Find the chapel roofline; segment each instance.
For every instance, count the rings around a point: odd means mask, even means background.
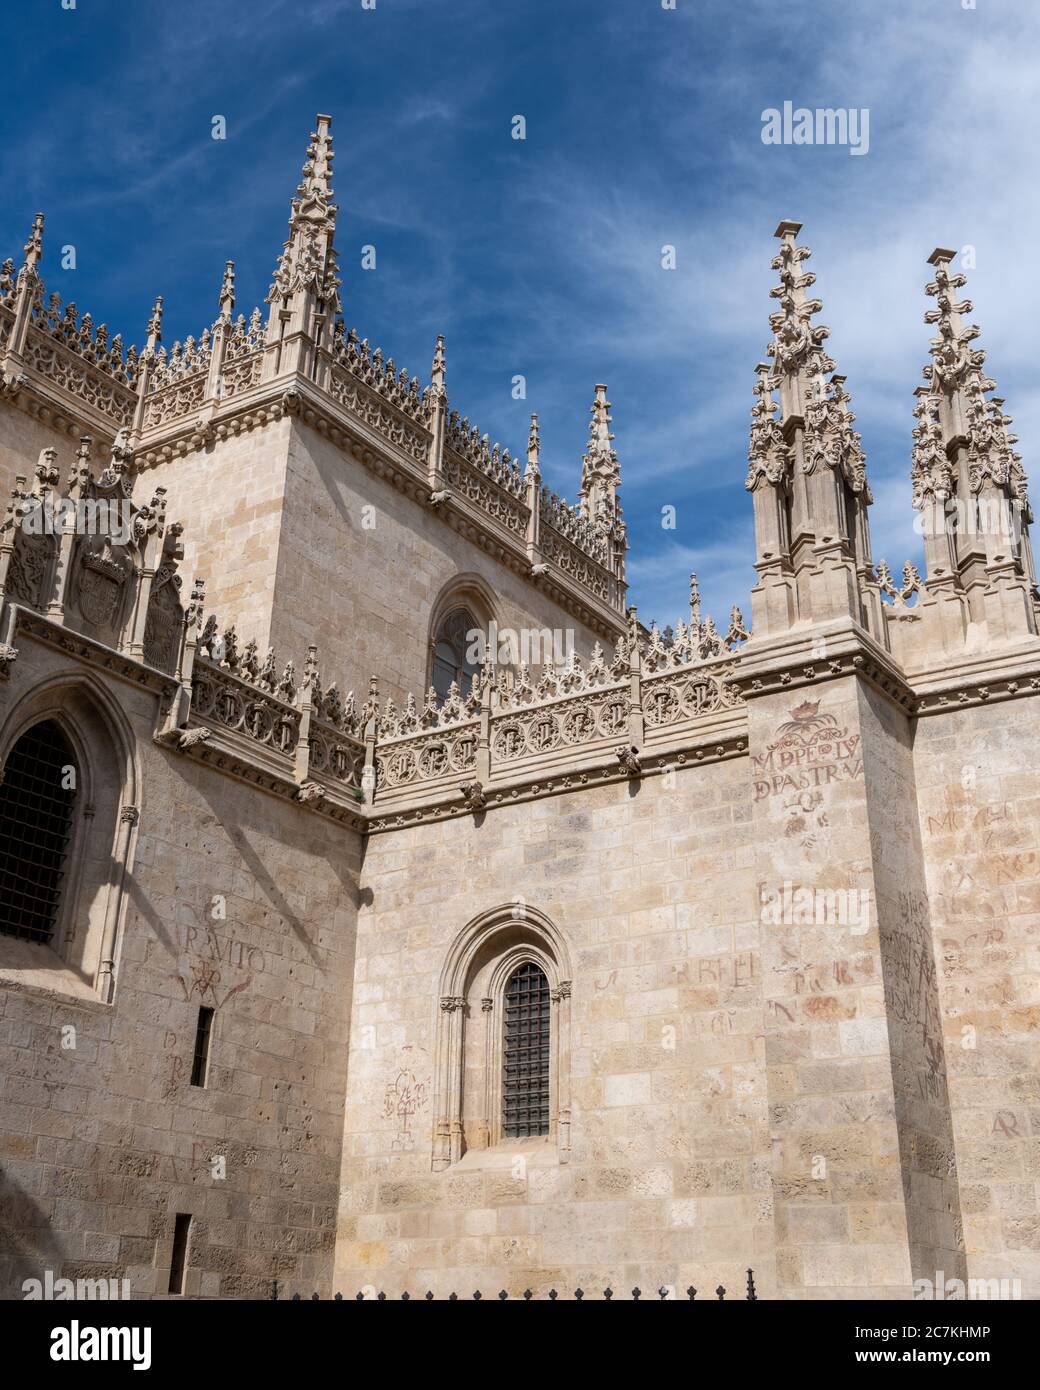
[[[37,215],[17,273],[12,259],[0,271],[0,382],[11,401],[60,430],[76,436],[86,427],[105,446],[128,428],[137,469],[196,451],[209,443],[291,413],[359,453],[363,463],[388,477],[457,529],[475,531],[507,564],[605,637],[625,627],[627,539],[616,492],[620,474],[614,456],[612,481],[601,485],[591,509],[584,484],[577,505],[565,501],[450,404],[446,386],[447,362],[443,335],[438,336],[429,382],[422,383],[343,321],[334,235],[337,211],[331,179],[334,155],[330,116],[318,114],[290,208],[289,229],[263,310],[235,316],[234,261],[226,260],[211,325],[168,346],[162,340],[163,296],[157,298],[148,322],[144,349],[124,348],[120,338],[53,294],[48,298],[38,271],[45,219]]]

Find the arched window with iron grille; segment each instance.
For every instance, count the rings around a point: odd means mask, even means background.
[[[550,1100],[551,1014],[550,989],[546,975],[535,963],[525,962],[514,971],[507,982],[504,997],[503,1080],[503,1134],[507,1137],[541,1136],[549,1134]]]
[[[71,745],[57,723],[47,720],[34,725],[19,737],[7,756],[0,785],[0,932],[44,943],[51,942],[58,916],[71,839],[77,779],[76,759]]]

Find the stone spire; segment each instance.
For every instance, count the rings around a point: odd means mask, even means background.
[[[591,410],[590,435],[583,458],[581,484],[578,495],[579,510],[592,524],[605,530],[613,526],[620,514],[616,492],[620,484],[620,469],[617,455],[612,444],[614,436],[611,430],[611,404],[606,397],[607,387],[603,384],[597,384]]]
[[[761,635],[783,631],[796,622],[825,622],[849,616],[884,643],[886,631],[870,555],[867,509],[871,501],[863,452],[842,376],[824,347],[830,329],[815,321],[823,302],[808,295],[816,276],[803,268],[811,250],[797,242],[800,223],[782,220],[775,232],[781,246],[771,262],[781,282],[770,291],[779,306],[769,317],[773,336],[767,350],[773,366],[758,364],[750,437],[747,486],[754,494],[758,580],[754,596],[754,629]],[[779,419],[773,392],[779,392]]]
[[[310,140],[300,182],[291,203],[288,238],[278,259],[268,296],[267,355],[263,372],[266,379],[295,369],[321,380],[321,357],[327,357],[333,341],[335,322],[341,308],[338,290],[341,283],[337,271],[337,254],[333,242],[337,207],[333,202],[331,117],[319,114]]]
[[[318,115],[303,167],[301,181],[291,202],[288,239],[278,260],[268,298],[268,303],[285,305],[298,290],[308,291],[327,304],[330,313],[338,313],[340,308],[338,293],[339,283],[333,238],[338,207],[332,202],[333,192],[331,181],[333,155],[330,116]]]
[[[973,307],[970,299],[958,297],[967,282],[964,274],[950,269],[955,252],[939,246],[928,259],[935,273],[925,292],[936,302],[925,314],[925,322],[937,330],[930,342],[931,361],[924,367],[925,386],[917,388],[911,462],[913,505],[922,512],[927,567],[921,615],[931,622],[928,633],[945,649],[957,650],[964,641],[969,624],[985,623],[989,641],[1026,640],[1037,635],[1040,613],[1029,533],[1032,518],[1025,475],[1001,396],[990,396],[997,384],[983,372],[987,353],[972,346],[981,331],[963,318]]]

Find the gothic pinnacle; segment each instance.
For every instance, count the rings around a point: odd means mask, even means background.
[[[770,291],[771,297],[779,301],[780,309],[769,316],[774,335],[768,349],[776,375],[818,377],[834,368],[834,364],[822,349],[822,344],[830,333],[825,326],[812,323],[812,318],[823,308],[821,300],[808,298],[805,292],[815,283],[815,274],[800,268],[811,256],[809,248],[795,241],[802,224],[789,220],[780,222],[774,234],[781,242],[780,251],[772,258],[771,267],[779,272],[781,282]]]
[[[160,342],[162,336],[163,296],[159,295],[155,299],[146,330],[147,334],[146,351],[153,353]]]
[[[331,117],[319,114],[309,142],[300,180],[291,203],[288,238],[278,259],[273,282],[267,297],[269,303],[287,303],[298,289],[307,291],[326,303],[333,314],[339,312],[337,257],[333,244],[337,208],[333,201],[331,177],[334,154],[332,147]]]
[[[537,413],[532,413],[527,450],[527,463],[524,476],[532,475],[536,478],[540,476],[539,458],[540,454],[540,437]]]
[[[620,469],[616,453],[612,446],[611,417],[606,385],[598,382],[594,388],[594,398],[590,411],[591,415],[589,438],[582,460],[581,484],[578,495],[579,505],[590,520],[608,526],[619,516],[616,492],[620,482]]]
[[[610,431],[611,419],[610,412],[611,404],[606,397],[607,388],[605,384],[596,384],[594,388],[594,400],[591,407],[590,436],[586,452],[595,453],[609,458],[612,454],[611,443],[615,436]]]
[[[219,319],[228,324],[231,320],[235,305],[235,278],[234,263],[231,259],[226,262],[219,297]]]
[[[701,624],[701,604],[698,580],[696,572],[691,570],[690,575],[690,617],[691,625],[699,632]]]
[[[42,255],[42,244],[44,224],[44,216],[43,212],[38,212],[34,218],[28,239],[23,249],[24,253],[24,260],[23,269],[29,272],[35,272]]]
[[[919,390],[911,468],[915,506],[951,487],[950,456],[958,441],[967,441],[967,462],[973,492],[988,478],[1008,495],[1026,501],[1026,476],[1016,449],[1017,437],[1007,430],[1012,420],[1003,413],[1004,398],[987,395],[998,386],[985,372],[986,351],[970,346],[980,335],[980,328],[963,320],[974,308],[971,299],[957,297],[968,281],[962,272],[950,270],[955,251],[938,246],[927,259],[934,268],[934,279],[926,285],[926,293],[936,304],[925,313],[925,323],[938,329],[929,346],[932,361],[922,371],[928,386]]]
[[[444,343],[444,336],[439,334],[437,336],[431,371],[431,385],[440,392],[444,392],[446,379],[446,359]]]

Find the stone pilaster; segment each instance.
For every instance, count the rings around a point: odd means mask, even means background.
[[[826,636],[827,659],[814,658],[822,643],[811,635],[757,646],[746,657],[738,681],[748,698],[750,765],[756,848],[756,911],[760,920],[778,1290],[780,1297],[910,1297],[913,1279],[963,1271],[946,1072],[915,799],[909,719],[900,705],[902,685],[884,652],[850,625]]]

